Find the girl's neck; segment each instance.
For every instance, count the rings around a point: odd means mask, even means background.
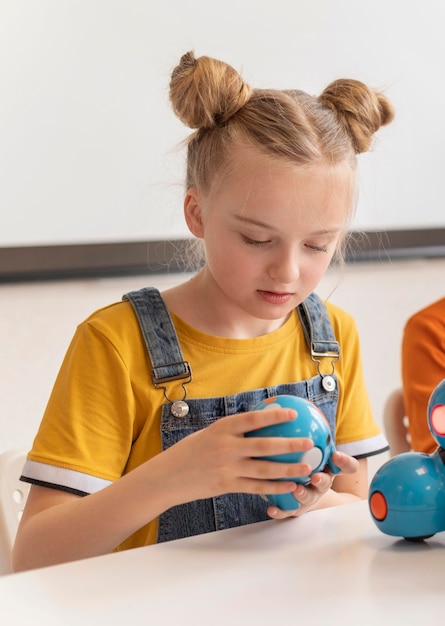
[[[169,309],[189,325],[202,332],[211,335],[236,339],[246,339],[268,334],[280,328],[290,316],[277,320],[265,320],[254,317],[242,311],[226,298],[211,279],[204,268],[195,276],[188,281],[163,292],[162,295]]]

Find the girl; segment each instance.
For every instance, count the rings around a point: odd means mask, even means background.
[[[367,457],[387,449],[386,442],[373,420],[363,378],[356,327],[351,317],[334,305],[324,303],[313,293],[335,254],[340,257],[356,199],[356,155],[368,149],[375,131],[392,120],[393,112],[387,99],[356,80],[336,80],[318,98],[302,92],[252,89],[233,68],[217,60],[186,53],[171,76],[170,97],[174,112],[194,131],[189,138],[184,213],[190,232],[204,244],[205,264],[191,279],[160,294],[152,288],[126,294],[124,300],[94,313],[78,327],[61,368],[21,478],[33,484],[17,536],[13,557],[15,570],[37,567],[273,518],[300,515],[309,510],[364,499],[368,494]],[[252,411],[260,400],[280,393],[300,395],[316,403],[330,422],[338,449],[332,461],[343,471],[334,478],[328,471],[314,474],[307,488],[288,479],[310,473],[308,464],[276,463],[259,457],[311,449],[311,441],[301,438],[245,438],[247,431],[295,418],[291,410]],[[293,492],[297,510],[287,513],[267,504],[261,494],[276,494]]]

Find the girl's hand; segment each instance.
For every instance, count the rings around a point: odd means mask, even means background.
[[[345,502],[354,499],[361,499],[364,495],[358,490],[354,494],[354,490],[337,493],[333,493],[332,488],[335,480],[338,475],[334,475],[327,467],[324,472],[314,473],[311,477],[310,485],[305,486],[298,483],[292,494],[300,504],[299,508],[293,511],[284,511],[276,507],[269,507],[268,512],[269,516],[275,519],[282,519],[288,517],[297,517],[314,508],[321,508],[335,504],[340,504],[343,498]],[[335,465],[341,469],[341,473],[351,475],[356,473],[360,466],[359,461],[349,455],[336,451],[333,455],[332,459]]]
[[[265,411],[255,411],[224,417],[207,427],[186,437],[161,454],[162,462],[166,463],[163,478],[165,486],[172,498],[171,506],[190,501],[229,493],[274,494],[293,492],[298,486],[292,481],[279,481],[273,480],[308,475],[312,469],[306,463],[284,463],[265,460],[259,457],[305,451],[313,448],[313,442],[309,438],[265,437],[244,437],[245,433],[262,427],[295,419],[295,410],[282,408]]]

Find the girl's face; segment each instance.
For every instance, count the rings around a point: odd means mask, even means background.
[[[206,266],[200,275],[213,311],[219,310],[233,321],[233,327],[246,336],[253,336],[270,332],[281,325],[292,310],[314,290],[323,276],[334,254],[347,225],[351,203],[351,173],[347,166],[335,167],[319,166],[308,169],[271,162],[252,149],[238,148],[232,173],[215,182],[207,194],[201,195],[193,188],[187,193],[185,204],[186,219],[192,233],[204,240],[206,255]]]

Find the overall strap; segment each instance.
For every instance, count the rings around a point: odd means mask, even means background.
[[[191,369],[189,363],[184,360],[180,346],[173,323],[167,308],[159,292],[156,288],[149,287],[127,293],[122,299],[130,301],[137,317],[152,364],[152,380],[154,385],[158,386],[174,380],[191,379]]]
[[[330,358],[332,367],[331,376],[334,372],[334,362],[338,361],[340,357],[340,346],[336,339],[328,314],[326,307],[319,297],[315,293],[311,293],[297,308],[298,312],[306,340],[311,353],[312,360],[317,362],[320,375],[322,375],[320,369],[321,358]],[[326,383],[329,387],[330,382],[326,379]]]
[[[155,386],[170,381],[182,379],[191,379],[191,369],[189,363],[184,360],[174,326],[167,308],[162,297],[156,288],[149,287],[124,294],[123,299],[131,302],[140,325],[141,329],[152,364],[152,379]],[[336,340],[326,307],[316,294],[312,292],[297,308],[306,340],[313,360],[318,362],[320,371],[320,358],[330,358],[332,364],[339,359],[340,355],[340,346]],[[332,365],[332,374],[334,369]]]

